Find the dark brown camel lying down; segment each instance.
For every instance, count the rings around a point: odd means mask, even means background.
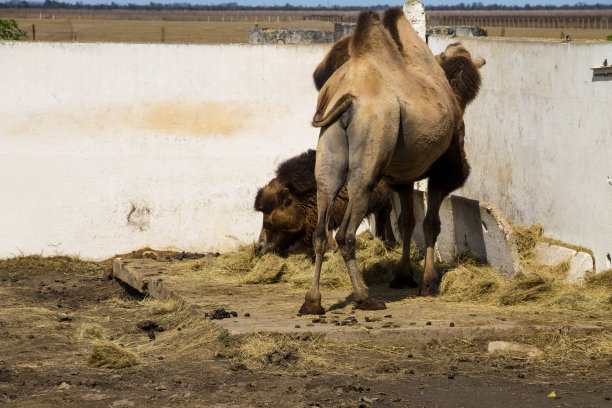
[[[300,309],[301,313],[324,314],[319,287],[320,272],[328,236],[327,231],[334,200],[344,183],[350,197],[345,214],[336,234],[336,241],[345,261],[353,286],[357,308],[369,310],[384,309],[386,304],[370,297],[355,260],[355,232],[367,210],[367,204],[375,187],[380,180],[386,181],[399,197],[400,211],[399,227],[403,242],[409,242],[414,229],[413,196],[414,182],[428,177],[427,211],[423,225],[426,249],[423,283],[420,293],[425,296],[437,295],[439,288],[439,276],[434,267],[434,246],[440,231],[439,209],[443,199],[452,191],[462,186],[470,173],[464,149],[464,129],[463,114],[466,106],[477,94],[480,83],[478,68],[485,64],[483,59],[472,59],[468,51],[459,44],[452,44],[436,58],[398,7],[386,11],[382,22],[376,12],[361,12],[354,34],[335,44],[314,73],[315,83],[320,89],[313,125],[320,128],[316,160],[317,200],[318,218],[313,237],[316,258],[312,284]],[[416,286],[410,261],[409,245],[404,245],[402,260],[391,287]]]
[[[259,238],[259,256],[271,252],[290,254],[306,252],[312,249],[312,236],[317,220],[315,168],[315,159],[316,153],[313,149],[289,159],[279,165],[276,171],[276,176],[264,187],[259,190],[255,199],[254,208],[263,214],[263,222]],[[390,242],[395,242],[390,223],[391,202],[390,191],[383,181],[377,185],[370,198],[366,215],[375,215],[376,228],[381,238],[386,239]],[[329,226],[329,233],[339,226],[346,210],[348,198],[345,185],[334,200]]]

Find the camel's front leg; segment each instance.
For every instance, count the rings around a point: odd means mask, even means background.
[[[338,121],[328,127],[321,129],[317,151],[315,173],[317,184],[317,225],[313,234],[313,242],[315,253],[315,265],[312,284],[305,297],[305,301],[300,309],[300,313],[309,314],[325,314],[321,304],[321,296],[319,288],[320,275],[324,254],[327,244],[327,229],[334,201],[345,180],[348,164],[348,150],[345,131]]]
[[[429,181],[427,196],[427,212],[423,224],[426,249],[425,265],[423,279],[423,285],[420,294],[423,296],[435,296],[439,294],[439,285],[440,281],[439,276],[434,266],[434,249],[437,238],[440,232],[440,222],[439,213],[440,207],[444,198],[447,194],[443,190],[436,188],[432,188],[432,183]]]
[[[428,190],[427,195],[428,207],[423,227],[426,247],[426,255],[423,285],[420,295],[427,296],[436,296],[439,292],[439,276],[434,267],[434,247],[440,231],[440,224],[439,211],[443,200],[449,193],[462,186],[470,172],[470,167],[467,161],[464,149],[464,125],[462,120],[457,126],[451,144],[448,149],[431,168],[428,183]]]

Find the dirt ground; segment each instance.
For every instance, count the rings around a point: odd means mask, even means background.
[[[551,407],[566,406],[599,407],[611,406],[612,384],[609,356],[593,357],[563,364],[547,364],[519,356],[491,356],[486,353],[486,344],[470,342],[414,344],[410,347],[384,347],[365,344],[345,345],[326,343],[314,335],[287,336],[268,334],[255,334],[236,340],[203,316],[172,302],[163,303],[130,295],[115,281],[102,278],[107,264],[84,262],[68,258],[22,257],[0,263],[0,405],[10,407],[75,406],[102,407],[161,406],[260,407],[395,407],[418,406],[429,407],[492,406]],[[125,368],[95,368],[88,364],[96,344],[114,343],[134,357],[136,364]],[[547,397],[554,390],[557,398]]]

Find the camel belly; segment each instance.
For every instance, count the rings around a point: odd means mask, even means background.
[[[449,147],[452,137],[452,132],[449,126],[446,130],[443,126],[440,132],[429,133],[420,131],[409,131],[399,135],[397,143],[390,162],[384,172],[384,179],[392,184],[407,184],[423,178],[429,169],[433,164]]]

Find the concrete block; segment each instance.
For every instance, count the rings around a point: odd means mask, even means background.
[[[594,270],[594,261],[592,255],[583,251],[579,251],[559,245],[552,244],[544,242],[538,242],[536,245],[536,259],[541,263],[547,265],[555,265],[569,261],[569,272],[566,280],[569,282],[577,282],[583,279],[586,272]]]
[[[577,251],[569,248],[564,247],[543,242],[538,242],[535,247],[536,251],[536,257],[539,262],[545,265],[556,265],[569,260],[576,255]]]
[[[499,209],[495,205],[452,195],[445,199],[440,209],[441,231],[436,244],[435,252],[437,261],[450,262],[459,254],[468,252],[485,261],[505,275],[510,276],[523,270],[520,261],[516,247],[513,230]],[[425,248],[424,236],[422,227],[426,212],[426,197],[424,191],[414,190],[414,209],[416,224],[412,239],[421,250]],[[398,208],[397,198],[394,196],[394,207]],[[399,232],[395,233],[401,243]]]
[[[570,270],[567,279],[568,282],[575,282],[583,280],[586,273],[594,270],[594,264],[593,257],[589,254],[585,252],[579,251],[572,259],[570,262]]]
[[[437,251],[440,260],[448,261],[462,253],[471,252],[479,258],[486,261],[494,268],[506,275],[511,276],[518,272],[523,271],[516,247],[513,229],[504,217],[499,208],[492,204],[457,196],[450,196],[443,204],[444,209],[440,214],[443,225],[447,231],[437,247]]]

